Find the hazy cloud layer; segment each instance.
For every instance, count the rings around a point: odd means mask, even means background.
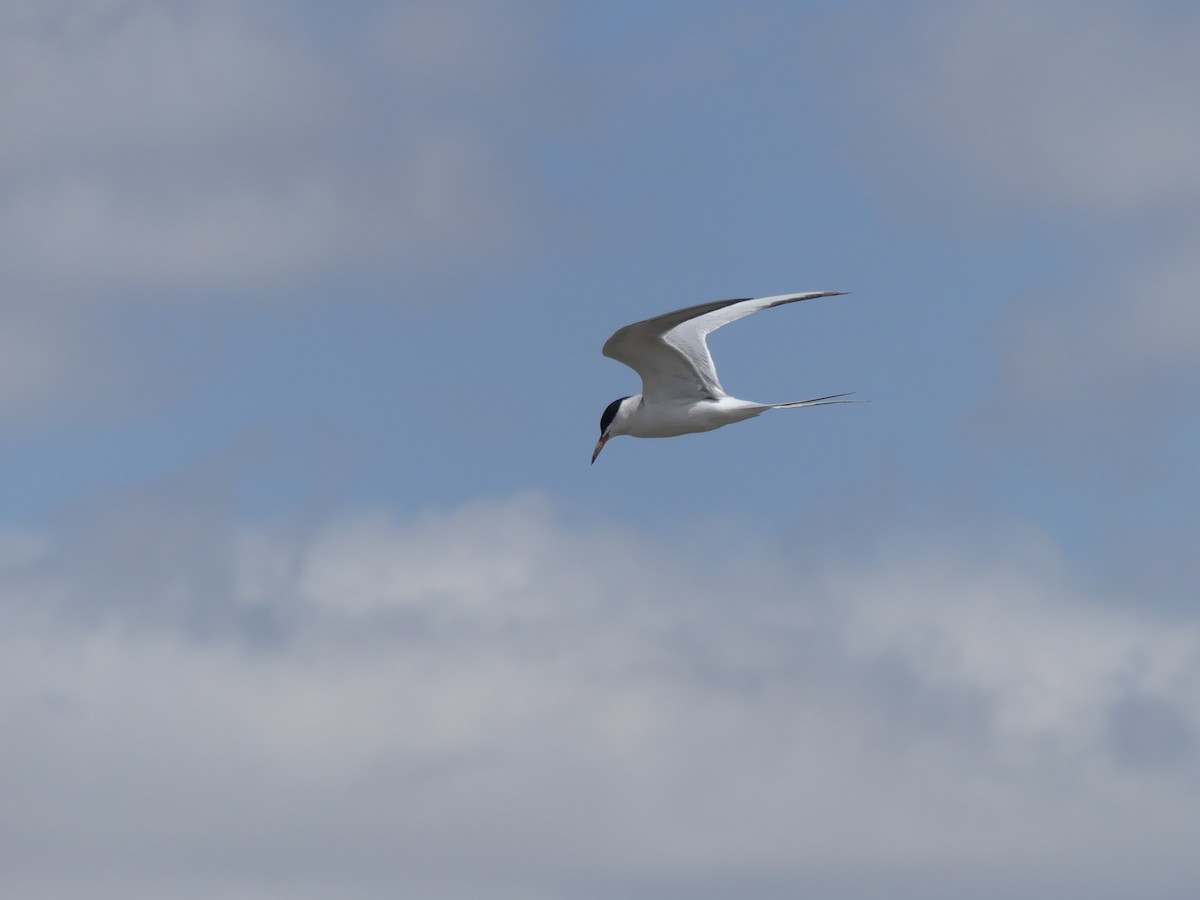
[[[1021,284],[1001,330],[1005,419],[1010,429],[1034,413],[1037,430],[1078,421],[1080,413],[1128,422],[1141,416],[1146,392],[1182,375],[1194,376],[1200,355],[1200,319],[1195,312],[1200,280],[1194,263],[1195,223],[1200,207],[1200,127],[1190,86],[1200,78],[1200,18],[1192,8],[1172,3],[992,2],[913,4],[883,59],[873,67],[868,92],[882,114],[871,129],[883,127],[906,149],[873,158],[886,173],[889,193],[911,178],[904,203],[964,210],[970,217],[1039,233],[1050,248],[1079,263],[1047,285]]]
[[[1077,283],[1054,290],[1032,287],[1017,297],[1012,314],[999,334],[1005,341],[1004,404],[1006,424],[1031,413],[1041,425],[1063,412],[1082,413],[1103,419],[1101,427],[1109,433],[1148,422],[1162,421],[1164,410],[1173,415],[1190,412],[1178,402],[1193,389],[1200,374],[1200,267],[1191,248],[1200,232],[1186,230],[1169,238],[1166,246],[1151,249],[1131,248],[1127,258],[1101,263],[1096,271],[1081,273]]]
[[[539,11],[492,3],[363,5],[323,20],[320,5],[66,0],[50,3],[12,2],[0,10],[1,118],[7,127],[0,151],[0,322],[5,362],[0,364],[0,425],[26,424],[80,396],[113,398],[160,376],[139,369],[137,347],[113,348],[121,310],[220,309],[283,297],[312,298],[304,288],[316,279],[403,272],[407,275],[500,264],[520,255],[534,226],[529,175],[517,154],[524,126],[545,85]]]
[[[1194,883],[1200,635],[1194,627],[1096,603],[1044,552],[1007,551],[982,564],[951,546],[858,565],[795,566],[776,546],[693,535],[683,543],[562,522],[544,501],[531,496],[408,519],[362,513],[313,529],[231,527],[220,511],[160,500],[103,512],[70,533],[10,533],[2,540],[1,714],[6,722],[3,892],[48,898],[94,893],[220,897],[417,894],[449,897],[720,896],[732,887],[767,896],[960,896],[968,883],[975,897],[1164,895]]]
[[[1200,62],[1193,51],[1200,24],[1197,12],[1177,4],[1065,0],[1046,3],[977,1],[912,5],[904,27],[887,56],[887,78],[879,81],[895,125],[913,144],[959,172],[961,189],[992,204],[1111,217],[1140,213],[1149,208],[1200,203],[1200,128],[1188,86],[1200,78]]]
[[[417,264],[469,246],[492,252],[518,235],[526,218],[514,190],[520,178],[507,161],[501,117],[524,102],[515,95],[537,63],[535,22],[525,15],[522,30],[510,27],[499,6],[483,1],[449,8],[433,3],[405,4],[400,14],[364,6],[339,20],[343,44],[333,46],[287,4],[104,2],[21,4],[9,10],[0,49],[7,63],[0,107],[9,135],[0,154],[5,169],[0,234],[7,248],[2,271],[9,279],[57,284],[65,295],[93,299],[113,290],[218,290],[297,283],[302,277],[356,263]]]

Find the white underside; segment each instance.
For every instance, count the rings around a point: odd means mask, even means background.
[[[716,400],[681,400],[649,404],[642,402],[636,409],[626,433],[635,437],[652,438],[671,437],[691,433],[705,432],[754,417],[772,407],[726,396]]]

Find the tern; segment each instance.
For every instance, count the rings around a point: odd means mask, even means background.
[[[592,456],[592,464],[610,439],[621,434],[644,438],[661,438],[708,431],[749,419],[771,409],[790,409],[851,402],[844,393],[791,402],[766,404],[737,399],[726,394],[720,383],[705,339],[708,334],[724,325],[758,311],[810,299],[842,295],[844,291],[826,291],[748,299],[722,300],[691,306],[619,328],[602,347],[603,355],[628,365],[641,376],[643,393],[619,398],[608,405],[600,418],[600,436]]]

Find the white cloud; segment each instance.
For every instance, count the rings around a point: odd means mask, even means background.
[[[1104,266],[1111,278],[1085,278],[1069,289],[1049,295],[1044,290],[1022,298],[1014,306],[1001,333],[1005,339],[1005,365],[1001,417],[1010,425],[1017,411],[1043,426],[1057,417],[1078,425],[1081,413],[1103,419],[1119,428],[1134,420],[1153,421],[1175,404],[1181,386],[1193,383],[1200,345],[1200,271],[1187,239],[1192,231],[1185,231],[1165,247],[1150,251],[1133,251],[1129,260]]]
[[[57,0],[51,3],[12,3],[0,10],[1,114],[7,135],[0,149],[0,318],[5,325],[0,380],[0,423],[21,426],[78,401],[82,381],[88,399],[120,400],[133,386],[159,383],[160,377],[138,369],[139,347],[97,353],[119,336],[114,311],[154,307],[302,295],[314,277],[345,273],[462,271],[461,260],[498,265],[518,256],[531,228],[530,190],[513,159],[541,62],[540,10],[479,0],[449,8],[424,2],[338,11],[336,29],[306,19],[305,9],[293,4],[150,2],[146,0]]]
[[[436,4],[413,4],[405,43],[384,39],[394,28],[365,9],[349,14],[343,42],[317,42],[289,7],[223,3],[79,2],[13,11],[1,42],[7,73],[0,91],[0,112],[11,136],[0,153],[5,172],[0,233],[8,250],[2,272],[17,283],[55,286],[64,296],[85,299],[133,289],[221,288],[298,283],[305,275],[362,263],[424,265],[458,253],[510,247],[527,221],[516,194],[519,177],[507,162],[501,111],[514,108],[516,87],[536,63],[525,37],[537,29],[495,28],[495,5],[480,1],[460,8],[457,15],[433,14]]]
[[[61,335],[49,334],[37,324],[14,319],[0,323],[0,415],[19,413],[43,400],[46,394],[55,392],[62,361],[70,354]]]
[[[1200,202],[1200,132],[1188,86],[1200,78],[1200,62],[1193,51],[1200,32],[1200,18],[1192,10],[1126,2],[982,2],[925,5],[912,19],[874,74],[879,79],[873,88],[885,99],[895,132],[930,156],[967,176],[957,182],[971,196],[985,198],[989,203],[1113,216]]]
[[[539,498],[518,498],[400,521],[382,514],[347,517],[304,537],[279,527],[229,529],[210,508],[197,522],[183,502],[98,519],[66,543],[54,534],[6,536],[0,556],[0,712],[14,737],[3,746],[4,828],[14,861],[0,875],[6,891],[48,897],[77,895],[80,888],[149,897],[171,883],[185,896],[294,896],[298,890],[366,896],[704,896],[706,891],[792,895],[815,885],[843,897],[960,896],[963,884],[992,884],[990,896],[1185,891],[1199,882],[1193,859],[1200,635],[1195,628],[1094,602],[1041,555],[1006,551],[984,566],[947,547],[901,558],[802,570],[781,557],[565,523]]]
[[[1200,322],[1195,313],[1200,277],[1194,264],[1195,216],[1200,206],[1200,128],[1189,86],[1200,80],[1200,14],[1177,4],[1066,0],[1037,3],[980,1],[954,4],[929,3],[908,7],[885,53],[865,66],[866,100],[881,113],[870,132],[871,146],[887,148],[870,159],[885,175],[884,189],[901,191],[906,209],[952,208],[983,220],[1004,220],[1037,235],[1051,235],[1044,252],[1064,254],[1057,273],[1077,262],[1077,273],[1053,276],[1051,288],[1022,285],[995,333],[1002,340],[998,401],[986,416],[1004,422],[1004,430],[1074,431],[1079,439],[1099,425],[1129,430],[1130,423],[1150,420],[1163,409],[1146,396],[1172,379],[1197,372]]]
[[[130,386],[123,381],[124,371],[116,361],[128,362],[131,354],[116,354],[111,332],[83,315],[67,316],[52,304],[40,308],[32,304],[14,303],[8,310],[0,306],[0,427],[26,426],[41,423],[64,411],[87,418],[90,404],[108,394],[120,393]]]

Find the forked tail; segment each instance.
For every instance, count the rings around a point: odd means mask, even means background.
[[[850,396],[852,392],[837,394],[805,400],[775,404],[770,404],[770,408],[780,409],[784,409],[848,403],[867,402],[862,400],[854,400],[838,399]]]

